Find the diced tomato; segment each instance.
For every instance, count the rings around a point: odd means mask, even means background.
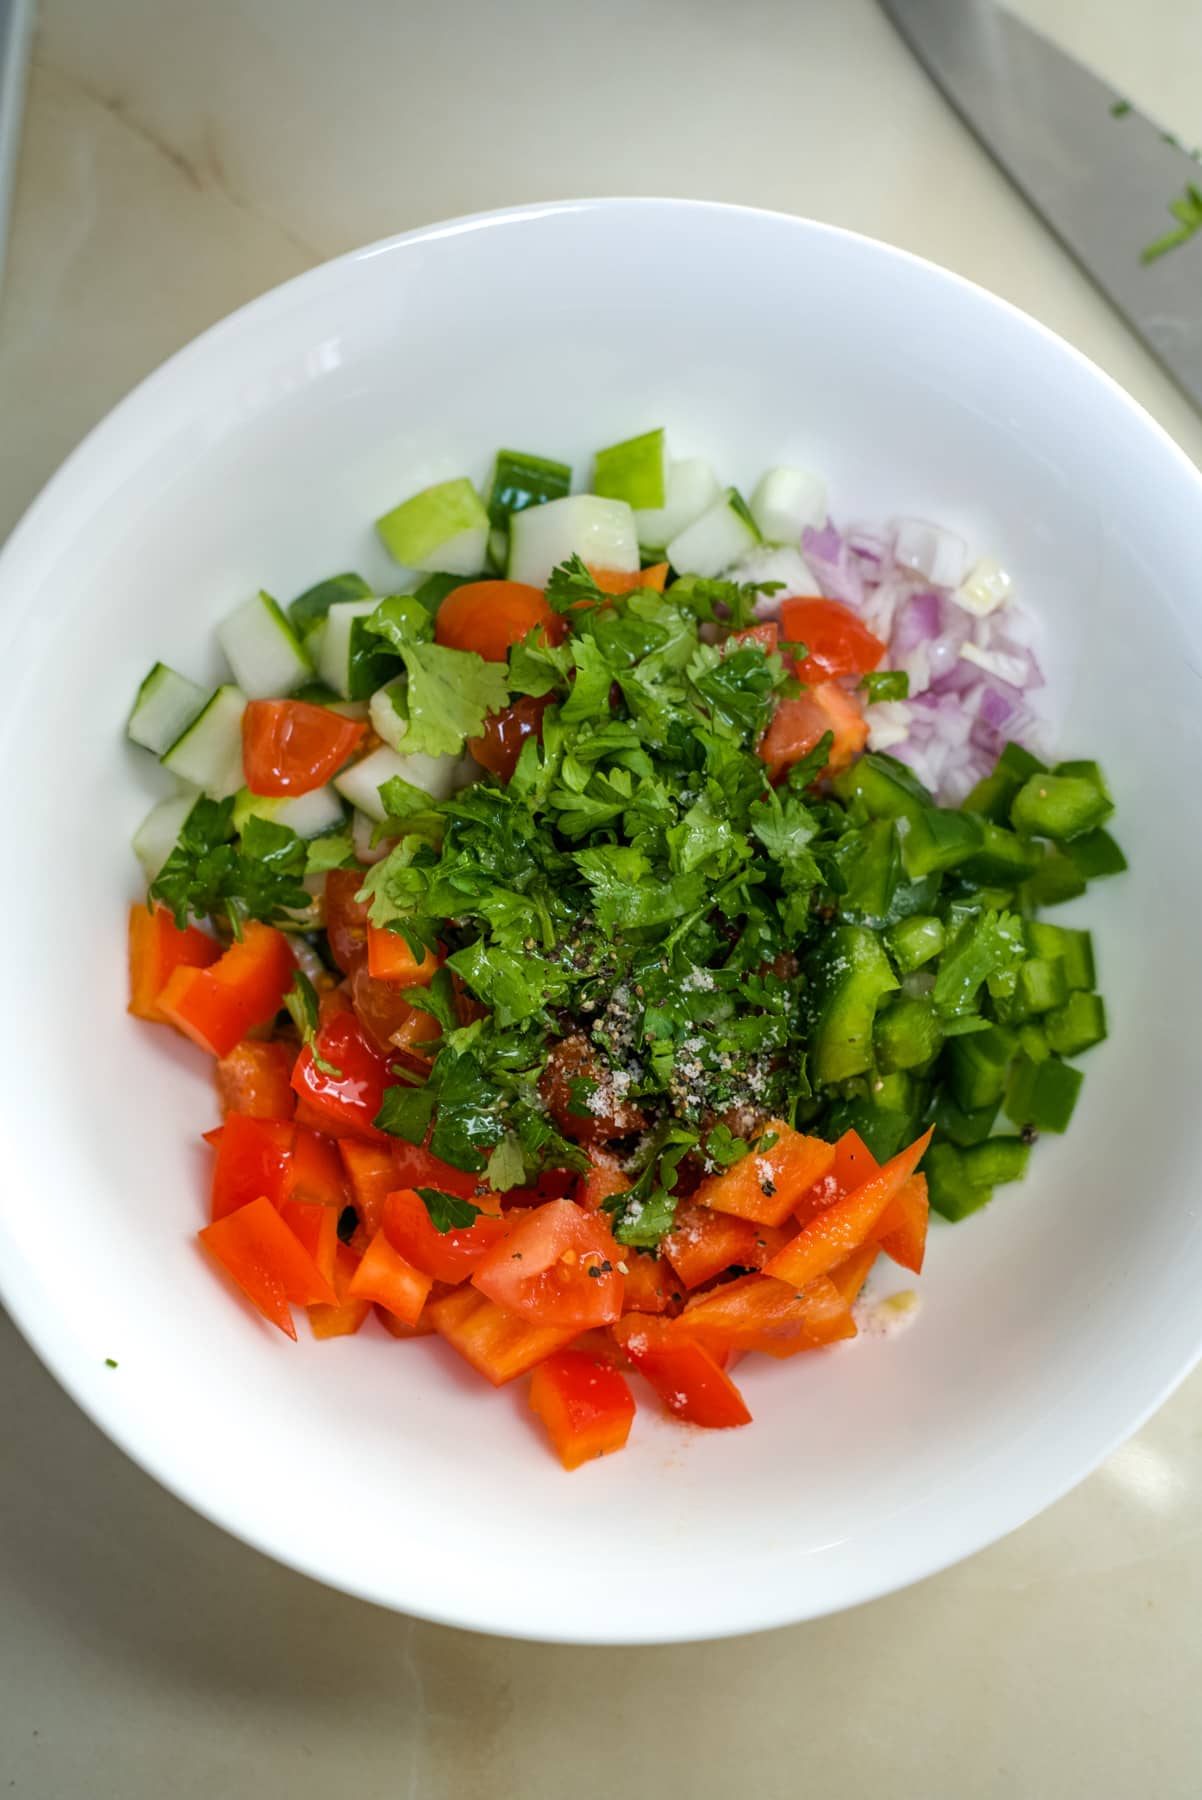
[[[170,910],[158,905],[152,910],[141,904],[133,904],[129,916],[130,1013],[141,1019],[166,1022],[157,1002],[176,968],[207,968],[222,956],[221,947],[214,938],[191,924],[179,931]]]
[[[371,1240],[347,1289],[351,1297],[370,1301],[385,1308],[403,1323],[410,1326],[417,1325],[432,1284],[430,1277],[412,1266],[392,1245],[382,1230]]]
[[[773,655],[778,647],[780,634],[777,622],[770,620],[729,634],[722,646],[723,654],[727,654],[730,650],[757,644],[763,648],[765,655]]]
[[[849,1308],[854,1304],[879,1254],[879,1245],[870,1239],[832,1267],[827,1278],[833,1284]]]
[[[338,1212],[348,1203],[347,1188],[337,1142],[330,1136],[297,1122],[289,1181],[289,1198],[298,1202],[320,1205]]]
[[[800,1292],[788,1284],[760,1274],[748,1274],[689,1301],[678,1322],[680,1330],[714,1348],[715,1344],[746,1351],[754,1350],[780,1358],[857,1335],[847,1302],[834,1284],[822,1276]]]
[[[534,1369],[530,1388],[529,1405],[543,1423],[564,1468],[571,1471],[585,1462],[623,1448],[627,1441],[636,1406],[627,1381],[614,1367],[570,1349],[552,1354]]]
[[[396,1177],[391,1150],[384,1146],[343,1138],[338,1145],[344,1169],[351,1186],[353,1204],[366,1239],[372,1238],[381,1227],[386,1196],[396,1188]]]
[[[589,1170],[577,1176],[573,1196],[578,1204],[590,1211],[596,1211],[605,1199],[629,1190],[631,1184],[629,1179],[618,1167],[616,1159],[601,1149],[591,1154]]]
[[[260,1197],[202,1229],[198,1235],[208,1251],[218,1260],[263,1316],[295,1340],[296,1334],[289,1305],[336,1304],[336,1295],[307,1252],[267,1198]]]
[[[782,1251],[765,1266],[765,1272],[800,1288],[829,1271],[874,1234],[879,1219],[916,1168],[931,1138],[930,1128],[914,1143],[889,1161],[875,1175],[810,1220]]]
[[[367,931],[368,970],[373,979],[387,981],[409,987],[429,986],[444,959],[432,950],[426,950],[420,959],[416,957],[404,936],[399,933],[369,925]]]
[[[917,1274],[921,1272],[925,1253],[929,1208],[926,1176],[918,1172],[909,1178],[883,1213],[878,1223],[876,1235],[879,1246],[893,1261]]]
[[[481,1212],[470,1227],[456,1228],[442,1234],[436,1229],[420,1196],[410,1188],[390,1192],[383,1205],[382,1224],[384,1231],[399,1253],[415,1266],[437,1280],[452,1284],[465,1281],[509,1234],[513,1227],[512,1220],[500,1216],[499,1211]]]
[[[808,685],[813,686],[837,677],[863,674],[877,667],[886,651],[887,645],[872,633],[850,607],[840,602],[819,597],[785,598],[781,606],[781,620],[784,636],[791,642],[805,644],[808,654],[796,664],[798,677]]]
[[[336,1305],[310,1305],[307,1309],[311,1332],[316,1339],[325,1339],[354,1334],[360,1329],[371,1309],[371,1302],[351,1297],[348,1287],[360,1260],[345,1244],[339,1243],[336,1248],[332,1283],[337,1301]]]
[[[441,1029],[436,1019],[415,1009],[406,998],[403,988],[392,981],[376,979],[370,974],[366,958],[361,956],[350,973],[346,985],[353,1009],[371,1040],[384,1055],[396,1061],[398,1051],[410,1056],[415,1046],[424,1040],[440,1035]]]
[[[287,1201],[279,1208],[281,1217],[310,1255],[322,1276],[333,1288],[334,1282],[336,1252],[339,1246],[337,1235],[338,1212],[325,1205],[291,1201]]]
[[[551,1047],[539,1084],[540,1092],[557,1126],[565,1135],[585,1144],[604,1143],[642,1129],[646,1122],[642,1111],[616,1093],[597,1051],[582,1031],[574,1031]],[[592,1082],[594,1086],[582,1111],[579,1104],[580,1082]]]
[[[218,1145],[211,1190],[211,1220],[218,1221],[263,1195],[276,1208],[287,1199],[295,1128],[291,1122],[264,1119],[232,1112],[227,1115]]]
[[[299,796],[315,790],[330,780],[361,744],[366,733],[366,724],[348,719],[324,707],[296,700],[256,700],[248,702],[242,718],[243,767],[247,786],[257,796]]]
[[[290,1120],[296,1105],[290,1082],[293,1054],[282,1042],[245,1039],[216,1063],[216,1079],[219,1102],[223,1116],[232,1111],[256,1117]]]
[[[416,1007],[410,1007],[408,1015],[393,1035],[392,1041],[398,1051],[398,1059],[420,1070],[428,1069],[433,1053],[428,1047],[442,1037],[442,1027],[434,1016]]]
[[[177,967],[159,997],[158,1005],[164,1016],[201,1047],[219,1057],[227,1055],[251,1029],[274,1019],[291,984],[296,966],[285,935],[274,928],[251,920],[244,925],[242,941],[233,943],[210,968]]]
[[[799,1133],[780,1119],[766,1122],[758,1141],[768,1147],[752,1150],[728,1168],[704,1179],[692,1197],[695,1205],[706,1206],[763,1224],[780,1226],[804,1192],[833,1166],[834,1146]]]
[[[550,607],[539,588],[505,580],[488,580],[466,584],[452,591],[441,601],[435,621],[435,637],[438,644],[462,651],[473,651],[487,661],[504,662],[511,646],[524,640],[533,629],[541,628],[541,638],[555,645],[563,641],[567,628],[564,620]]]
[[[622,595],[642,589],[663,592],[670,565],[666,562],[648,566],[637,571],[618,571],[587,565],[590,574],[601,591],[609,595]]]
[[[715,1210],[690,1200],[678,1203],[673,1229],[663,1241],[662,1249],[686,1289],[698,1287],[734,1264],[758,1269],[785,1244],[787,1235],[778,1227],[758,1224],[751,1220]]]
[[[468,1283],[429,1303],[427,1312],[436,1331],[473,1367],[496,1387],[521,1375],[555,1351],[565,1348],[577,1334],[575,1327],[536,1326],[529,1319],[503,1309]]]
[[[512,1233],[482,1261],[472,1278],[478,1289],[498,1304],[543,1326],[569,1327],[576,1332],[617,1319],[622,1309],[623,1278],[615,1266],[623,1257],[602,1214],[586,1212],[570,1200],[553,1200],[521,1217]]]
[[[292,1087],[307,1105],[306,1117],[318,1117],[321,1129],[330,1135],[357,1135],[383,1143],[391,1140],[374,1126],[390,1077],[387,1061],[367,1038],[362,1027],[352,1013],[339,1013],[321,1026],[315,1043],[323,1062],[339,1072],[331,1075],[318,1067],[312,1050],[306,1046],[299,1055],[292,1074]]]
[[[324,893],[324,909],[326,929],[331,955],[339,968],[348,975],[365,958],[367,950],[368,906],[356,898],[362,888],[365,877],[364,870],[335,869],[327,872]]]
[[[680,1279],[665,1257],[626,1249],[623,1254],[626,1269],[622,1304],[624,1312],[661,1314],[682,1297]]]
[[[484,1184],[482,1176],[458,1169],[435,1156],[424,1146],[412,1144],[402,1138],[392,1139],[392,1153],[396,1179],[392,1183],[393,1188],[433,1187],[461,1198],[488,1205],[476,1191]]]
[[[486,715],[484,736],[467,740],[467,748],[477,762],[506,782],[511,779],[525,742],[531,737],[541,737],[543,717],[551,697],[521,696],[508,707],[499,712]]]
[[[632,1315],[621,1319],[612,1328],[613,1336],[668,1409],[681,1419],[709,1428],[731,1427],[751,1423],[751,1415],[740,1392],[706,1346],[681,1332],[677,1322]]]
[[[795,698],[781,700],[758,747],[758,755],[766,763],[770,780],[776,780],[814,748],[828,731],[833,732],[833,743],[825,771],[833,773],[849,765],[865,746],[869,729],[856,698],[836,681],[823,682]]]

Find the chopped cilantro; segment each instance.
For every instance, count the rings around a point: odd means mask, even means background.
[[[874,670],[865,674],[859,684],[870,704],[885,701],[902,701],[907,699],[909,694],[909,676],[905,670]]]
[[[472,1226],[482,1209],[471,1202],[442,1190],[428,1187],[419,1187],[414,1190],[425,1206],[431,1222],[439,1233],[444,1235],[452,1230],[467,1229]]]
[[[219,801],[202,797],[195,803],[168,858],[149,889],[149,899],[167,906],[181,930],[191,917],[225,918],[238,938],[245,920],[276,923],[311,905],[311,897],[302,885],[309,858],[305,841],[285,826],[251,815],[243,827],[240,842],[235,842],[232,797]]]
[[[291,990],[285,995],[284,1004],[304,1045],[311,1051],[315,1067],[322,1073],[334,1079],[340,1079],[342,1072],[322,1057],[318,1050],[316,1040],[319,1027],[319,1005],[317,993],[310,978],[298,968],[294,973]]]

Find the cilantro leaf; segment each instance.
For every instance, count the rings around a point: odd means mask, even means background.
[[[571,690],[561,709],[560,717],[563,724],[572,725],[595,716],[609,717],[609,697],[614,674],[594,638],[583,636],[574,641],[573,649],[576,674]]]
[[[909,695],[909,674],[904,670],[874,670],[865,674],[858,685],[865,693],[869,704],[885,701],[905,701]]]
[[[941,957],[932,994],[935,1006],[953,1013],[966,1011],[970,1008],[980,986],[987,978],[1016,967],[1026,956],[1022,919],[1016,914],[991,910],[964,918]]]
[[[359,866],[352,837],[349,830],[331,832],[307,841],[306,874],[323,873],[333,869]]]
[[[386,598],[366,620],[366,629],[372,634],[381,638],[397,652],[402,653],[414,644],[430,640],[433,636],[434,622],[430,612],[417,596],[400,594]]]
[[[506,1132],[488,1158],[486,1173],[489,1185],[497,1192],[506,1192],[523,1184],[526,1179],[526,1162],[521,1142],[513,1132]]]
[[[730,580],[686,575],[673,584],[669,592],[674,600],[691,608],[700,621],[721,623],[733,631],[745,629],[757,622],[756,604],[760,595],[772,596],[785,585],[778,581],[738,583]]]
[[[471,1228],[483,1209],[469,1201],[436,1188],[419,1187],[414,1190],[425,1206],[431,1222],[439,1233],[444,1235],[451,1231]]]
[[[245,823],[240,846],[234,845],[233,798],[217,801],[202,797],[196,801],[166,862],[149,889],[149,899],[170,908],[179,929],[185,926],[190,916],[226,917],[238,938],[243,920],[274,923],[311,906],[311,897],[303,886],[308,854],[304,840],[288,828],[252,815]]]
[[[728,1168],[749,1153],[750,1146],[744,1138],[734,1136],[727,1125],[720,1123],[710,1131],[705,1141],[705,1152],[708,1159],[722,1169]]]
[[[607,597],[595,581],[583,559],[578,553],[574,554],[553,570],[545,589],[545,598],[554,610],[561,613],[571,612],[581,601],[594,605],[605,604]]]
[[[828,730],[806,755],[790,767],[786,780],[786,786],[791,792],[800,795],[817,781],[828,763],[834,743],[834,734]]]
[[[380,1110],[373,1121],[376,1128],[415,1144],[424,1143],[433,1112],[437,1089],[430,1083],[417,1086],[393,1086],[385,1090]]]
[[[405,754],[419,753],[433,756],[461,754],[467,738],[483,734],[487,713],[502,711],[508,703],[506,672],[503,664],[487,662],[474,652],[457,650],[432,643],[409,643],[401,651],[408,679],[402,703],[408,726],[404,738]]]

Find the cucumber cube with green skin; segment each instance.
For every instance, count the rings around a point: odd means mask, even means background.
[[[331,605],[342,602],[370,598],[372,590],[363,578],[355,573],[346,573],[325,579],[306,590],[288,605],[288,616],[294,630],[308,648],[310,640],[324,624]]]
[[[664,429],[657,429],[598,451],[595,458],[593,492],[600,496],[626,501],[632,508],[642,510],[662,508],[665,504],[667,464]]]
[[[711,506],[669,542],[665,553],[677,573],[692,573],[704,578],[717,577],[760,543],[760,535],[743,498],[734,488],[727,488]]]
[[[233,794],[243,785],[242,722],[247,703],[247,696],[236,686],[226,684],[216,690],[198,715],[163,755],[160,761],[173,775],[215,799],[223,799]]]
[[[589,494],[576,494],[530,507],[510,515],[508,578],[544,589],[554,569],[576,554],[590,566],[632,574],[641,566],[633,511],[626,502]]]
[[[1065,844],[1101,826],[1113,812],[1113,803],[1089,776],[1048,773],[1032,776],[1019,791],[1012,804],[1010,815],[1013,828],[1022,835],[1044,837]]]
[[[389,555],[407,568],[462,574],[477,573],[483,570],[490,524],[488,513],[468,478],[459,478],[427,487],[376,520],[376,529]]]
[[[765,542],[796,545],[807,527],[821,528],[827,521],[826,485],[822,478],[808,471],[790,467],[778,467],[765,472],[750,497],[750,511]]]
[[[196,718],[209,698],[209,691],[161,662],[156,662],[140,686],[127,726],[127,734],[133,742],[161,757]]]
[[[877,1007],[884,995],[897,989],[899,983],[877,936],[865,927],[839,924],[829,931],[807,959],[806,1005],[810,1031],[812,1075],[820,1085],[829,1086],[865,1072],[871,1067],[873,1029]]]
[[[1077,991],[1070,993],[1065,1003],[1044,1015],[1044,1027],[1049,1048],[1059,1056],[1076,1055],[1104,1040],[1107,1035],[1105,1009],[1102,997],[1092,992]]]
[[[669,462],[665,480],[665,499],[662,506],[654,508],[637,508],[634,513],[639,547],[658,560],[662,560],[668,544],[717,500],[721,492],[720,485],[709,464],[699,458]]]
[[[502,449],[497,452],[487,508],[492,529],[505,533],[512,513],[568,495],[572,473],[570,465],[528,453]],[[503,568],[506,559],[502,556],[497,566]]]
[[[314,674],[312,661],[277,602],[262,590],[227,615],[217,628],[218,640],[240,688],[248,699],[280,698],[291,694]]]

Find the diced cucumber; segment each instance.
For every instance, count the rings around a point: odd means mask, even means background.
[[[287,696],[313,675],[313,664],[277,602],[263,591],[230,612],[217,628],[217,637],[240,688],[249,699]]]
[[[455,787],[456,772],[461,759],[457,756],[431,757],[421,754],[401,756],[388,746],[382,746],[334,778],[334,787],[356,808],[378,823],[388,816],[379,793],[380,785],[397,776],[439,800],[449,798]]]
[[[459,478],[431,486],[412,496],[376,521],[376,529],[387,550],[397,562],[412,569],[445,571],[454,574],[478,573],[484,566],[489,528],[489,514],[469,479]]]
[[[197,798],[194,791],[173,796],[157,804],[144,819],[133,836],[132,845],[141,865],[148,885],[156,878],[174,847],[185,822]]]
[[[571,483],[571,466],[530,453],[502,449],[497,452],[488,503],[489,518],[494,530],[504,536],[512,513],[568,495]],[[498,562],[498,567],[504,568],[504,558]]]
[[[337,792],[328,784],[303,795],[272,797],[256,795],[247,788],[240,789],[235,798],[232,818],[235,830],[241,832],[247,820],[253,816],[287,827],[303,838],[315,837],[331,829],[342,826],[345,821],[344,809]]]
[[[670,540],[666,548],[668,560],[678,574],[694,573],[708,579],[718,576],[761,541],[759,531],[741,495],[733,487],[727,489],[707,510]]]
[[[764,601],[764,615],[771,618],[778,611],[780,602],[792,595],[818,594],[820,584],[797,547],[774,544],[757,544],[724,571],[725,578],[741,583],[779,584],[776,592]]]
[[[234,793],[243,785],[242,744],[242,719],[248,697],[236,685],[226,684],[215,691],[197,716],[162,756],[162,764],[178,777],[218,800]]]
[[[594,495],[574,495],[528,508],[511,516],[508,570],[509,579],[544,589],[554,568],[576,554],[593,567],[631,574],[641,566],[633,511],[626,502]]]
[[[595,458],[592,488],[596,495],[625,501],[633,508],[644,510],[664,508],[666,498],[666,470],[665,435],[662,427],[598,451]]]
[[[750,512],[765,542],[798,544],[806,527],[822,528],[827,520],[826,484],[821,477],[807,470],[783,466],[766,471],[751,494]]]
[[[408,719],[397,710],[393,698],[403,696],[407,686],[407,676],[401,675],[378,690],[371,698],[369,716],[372,727],[385,744],[396,750],[401,749],[401,742],[408,731]]]
[[[133,742],[161,756],[197,716],[208,698],[207,690],[161,662],[156,662],[140,686],[127,726],[127,734]]]
[[[330,608],[320,649],[319,673],[324,681],[346,700],[364,700],[399,668],[400,660],[380,637],[366,631],[365,624],[380,603],[373,599],[333,604]]]
[[[331,604],[370,597],[372,590],[365,580],[356,573],[351,572],[331,577],[309,588],[290,603],[287,610],[293,628],[312,655],[316,655],[309,640],[322,629]]]
[[[503,576],[508,565],[509,546],[509,535],[506,529],[495,527],[490,530],[487,547],[488,563],[491,571]]]
[[[655,508],[637,508],[634,514],[639,546],[650,552],[662,552],[668,543],[703,513],[720,496],[720,486],[711,466],[701,458],[668,463],[663,504]]]
[[[388,854],[389,846],[387,842],[377,844],[373,842],[377,821],[362,811],[355,810],[352,819],[352,840],[356,856],[363,864],[371,864],[381,861]]]

